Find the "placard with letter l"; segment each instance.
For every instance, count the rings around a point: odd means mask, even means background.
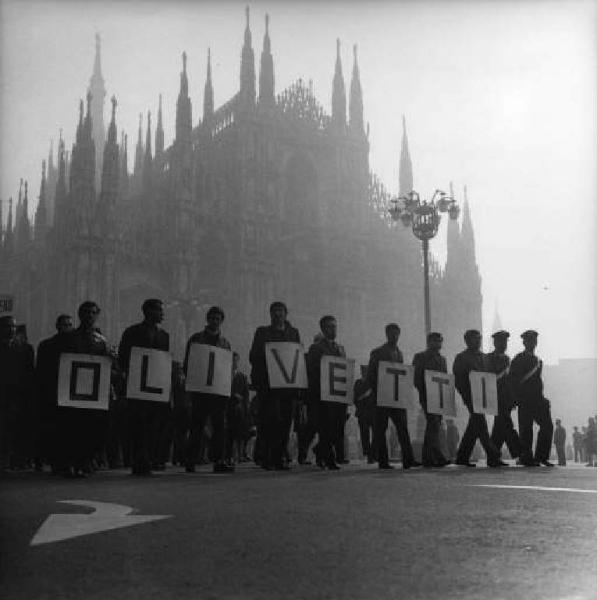
[[[353,395],[355,364],[354,360],[336,356],[325,355],[321,357],[321,362],[320,366],[321,370],[320,381],[321,401],[349,404],[353,403]]]
[[[186,391],[197,392],[227,397],[231,396],[232,368],[232,351],[227,349],[205,344],[194,343],[190,346],[187,369],[186,383],[185,387]]]
[[[414,384],[414,367],[401,363],[386,361],[380,361],[378,367],[377,402],[377,406],[381,406],[395,408],[410,409],[412,408]]]
[[[60,356],[57,396],[58,406],[85,409],[108,410],[110,394],[111,358],[107,356],[92,355],[72,353],[65,353]]]
[[[469,378],[471,389],[473,412],[488,415],[498,415],[497,381],[496,373],[475,371],[469,372]]]
[[[127,380],[126,398],[168,403],[170,399],[171,376],[172,362],[171,355],[166,351],[148,348],[133,347],[130,354],[129,369]]]
[[[307,377],[304,350],[301,344],[293,342],[267,342],[265,346],[266,362],[270,388],[275,389],[307,389]]]
[[[455,398],[455,380],[454,375],[431,370],[425,370],[425,385],[427,400],[427,412],[433,414],[455,417],[457,416]]]

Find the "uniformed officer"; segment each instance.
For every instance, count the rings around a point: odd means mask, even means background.
[[[186,472],[195,472],[195,468],[207,419],[210,418],[212,426],[211,452],[214,473],[228,473],[234,471],[234,466],[225,463],[225,447],[226,443],[225,428],[225,419],[228,403],[225,398],[207,393],[189,392],[192,404],[191,413],[191,424],[186,455]],[[214,346],[231,350],[230,342],[221,333],[221,327],[225,317],[223,309],[217,306],[211,306],[206,315],[207,323],[203,331],[195,333],[189,338],[186,348],[183,370],[186,378],[188,371],[188,362],[191,345],[194,343]]]
[[[517,400],[521,450],[520,463],[526,466],[554,466],[549,460],[553,431],[553,424],[550,411],[550,403],[543,395],[542,369],[543,363],[535,354],[538,335],[537,331],[527,330],[520,335],[525,349],[513,359],[510,370],[510,375],[513,391]],[[533,456],[533,423],[537,423],[539,427],[535,452]]]
[[[169,404],[147,400],[127,398],[129,421],[129,432],[132,449],[132,475],[150,475],[153,461],[158,451],[159,433],[162,423],[166,422],[168,418]],[[160,327],[164,317],[163,301],[155,298],[144,300],[142,305],[143,321],[129,327],[123,332],[118,351],[118,362],[121,373],[124,379],[124,390],[126,394],[126,380],[129,376],[130,356],[133,347],[148,348],[169,352],[169,334]]]
[[[331,315],[326,315],[320,319],[319,323],[322,334],[318,341],[311,345],[307,354],[308,391],[312,406],[317,406],[317,428],[319,436],[319,444],[318,457],[323,466],[331,470],[336,470],[340,468],[338,464],[341,459],[336,451],[341,442],[339,432],[345,425],[345,404],[323,401],[321,399],[321,361],[323,356],[332,356],[345,357],[344,348],[336,342],[337,332],[337,320]]]
[[[251,366],[251,382],[258,395],[259,419],[258,431],[260,450],[260,458],[261,466],[266,469],[288,470],[289,467],[285,459],[292,421],[293,409],[300,393],[296,389],[271,389],[267,370],[265,346],[269,342],[291,342],[300,343],[300,332],[290,324],[287,318],[288,312],[286,305],[282,302],[276,301],[270,305],[271,325],[258,327],[255,333],[249,355]]]
[[[520,441],[511,417],[511,412],[515,406],[515,402],[508,375],[510,363],[510,359],[506,352],[510,332],[499,330],[492,335],[494,350],[485,356],[486,371],[496,374],[498,401],[498,415],[495,416],[491,435],[491,440],[500,452],[505,441],[511,457],[515,459],[520,456]]]
[[[471,467],[476,466],[470,459],[476,440],[479,439],[486,453],[488,466],[495,467],[506,465],[499,459],[499,452],[490,439],[485,415],[473,412],[472,397],[469,376],[471,371],[485,371],[484,357],[480,349],[482,337],[478,330],[467,330],[464,335],[464,340],[467,348],[456,356],[453,365],[453,372],[455,376],[455,386],[469,412],[469,420],[457,451],[456,464]]]
[[[443,467],[450,463],[442,452],[439,438],[442,419],[442,415],[427,413],[427,398],[425,380],[425,370],[437,371],[447,373],[447,365],[445,357],[440,353],[443,342],[443,336],[437,332],[430,332],[427,337],[427,349],[414,355],[413,364],[415,368],[414,383],[419,393],[419,400],[426,418],[426,425],[423,444],[422,457],[423,467]]]
[[[387,342],[371,351],[367,372],[367,377],[375,404],[374,448],[380,469],[392,469],[388,459],[388,450],[386,440],[386,431],[390,417],[395,426],[402,453],[403,468],[408,469],[414,466],[420,466],[420,462],[415,462],[407,425],[406,410],[399,408],[393,408],[377,406],[377,394],[378,366],[380,361],[403,363],[403,355],[397,344],[401,331],[399,326],[395,323],[389,323],[385,329]]]

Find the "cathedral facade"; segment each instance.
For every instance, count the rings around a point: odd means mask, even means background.
[[[403,329],[401,342],[407,361],[424,346],[423,280],[421,247],[410,231],[392,226],[387,218],[390,194],[369,168],[369,134],[365,122],[356,46],[348,90],[343,75],[339,41],[332,83],[332,111],[328,115],[315,97],[310,83],[299,80],[278,94],[275,89],[274,64],[267,17],[258,70],[247,10],[238,93],[216,109],[209,60],[201,119],[193,118],[185,53],[182,57],[174,143],[165,148],[161,100],[154,128],[149,114],[144,136],[141,122],[131,170],[128,164],[128,138],[117,133],[117,102],[112,98],[110,122],[104,131],[104,82],[101,72],[99,38],[87,102],[81,102],[76,137],[70,153],[60,139],[55,165],[53,151],[43,165],[42,181],[34,221],[29,220],[29,190],[22,184],[15,207],[11,199],[1,244],[0,291],[14,294],[18,320],[26,323],[33,342],[51,334],[58,313],[74,314],[80,301],[94,299],[102,309],[99,326],[114,344],[126,326],[140,319],[140,305],[146,297],[161,297],[166,303],[166,328],[171,332],[174,358],[180,359],[188,335],[202,327],[207,306],[220,304],[225,312],[224,333],[245,357],[255,328],[269,321],[268,306],[272,300],[284,300],[289,307],[289,320],[299,328],[305,345],[310,343],[322,314],[331,313],[339,319],[339,336],[349,355],[364,363],[371,348],[383,342],[385,323],[396,320]],[[432,329],[444,332],[448,360],[461,348],[463,330],[474,327],[481,329],[481,281],[475,259],[474,236],[466,197],[461,222],[449,221],[446,268],[431,264]],[[412,190],[412,168],[405,130],[400,160],[400,194]]]

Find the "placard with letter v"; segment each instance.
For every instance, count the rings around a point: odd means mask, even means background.
[[[301,344],[293,342],[268,342],[265,344],[266,362],[269,380],[270,388],[275,389],[307,389],[307,378],[304,349]]]

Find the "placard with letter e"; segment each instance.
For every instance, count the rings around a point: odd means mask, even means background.
[[[355,367],[355,360],[336,356],[325,355],[321,359],[321,372],[320,379],[321,401],[334,402],[346,404],[352,404],[353,400],[353,394]]]
[[[232,350],[204,344],[192,343],[189,352],[185,391],[197,392],[226,397],[230,397],[231,393],[232,371]]]
[[[410,409],[413,407],[414,373],[414,367],[401,363],[386,361],[380,361],[378,367],[377,402],[377,406],[381,406],[395,408]]]
[[[130,354],[129,369],[127,380],[127,398],[169,403],[170,395],[172,360],[169,352],[149,348],[133,347]]]
[[[427,398],[427,412],[447,416],[456,417],[455,388],[455,380],[454,375],[431,370],[425,370],[425,386]]]
[[[59,406],[85,409],[108,410],[109,406],[111,366],[111,357],[103,356],[72,353],[65,353],[60,356],[57,399]]]
[[[496,373],[475,371],[469,372],[469,378],[471,389],[473,412],[489,415],[498,415],[497,381]]]
[[[270,388],[275,389],[307,389],[307,377],[304,350],[301,344],[293,342],[268,342],[265,344],[266,362],[269,380]]]

